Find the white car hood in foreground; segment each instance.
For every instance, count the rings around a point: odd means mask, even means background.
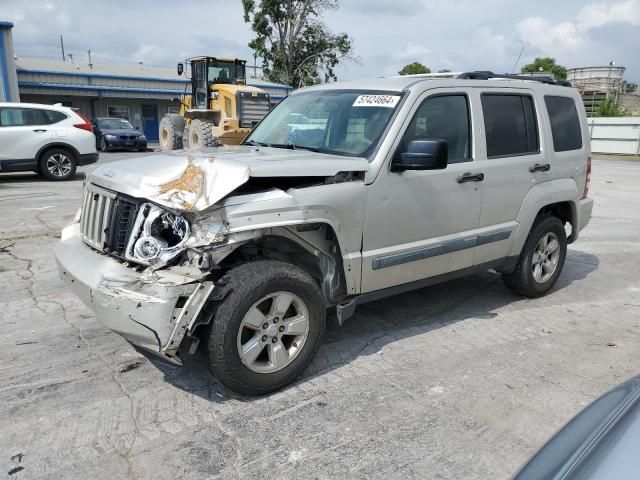
[[[288,150],[264,147],[236,146],[215,148],[198,151],[180,151],[151,156],[141,156],[97,166],[88,174],[88,181],[105,188],[140,198],[145,198],[161,205],[184,211],[201,211],[208,208],[246,182],[251,177],[330,177],[342,172],[363,172],[368,170],[369,164],[366,159],[317,153],[304,150]]]

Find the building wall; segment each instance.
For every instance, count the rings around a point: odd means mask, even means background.
[[[143,132],[144,130],[142,115],[142,105],[153,105],[157,108],[158,122],[168,112],[170,107],[179,108],[179,102],[167,100],[149,99],[109,97],[100,99],[86,96],[23,93],[21,96],[21,102],[48,104],[52,104],[61,103],[68,106],[76,108],[85,116],[90,119],[109,116],[109,106],[124,107],[128,108],[128,119],[133,126]]]
[[[606,153],[636,155],[640,155],[640,117],[597,117],[588,119],[591,139],[591,150],[595,153]]]

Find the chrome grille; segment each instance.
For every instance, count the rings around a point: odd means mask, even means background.
[[[246,128],[251,128],[264,118],[270,109],[270,99],[269,95],[265,93],[245,92],[238,92],[238,99],[240,126]]]
[[[107,233],[116,194],[87,183],[85,186],[82,205],[81,224],[81,234],[84,241],[97,250],[103,251],[108,237]]]

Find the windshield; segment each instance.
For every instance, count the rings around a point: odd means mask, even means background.
[[[132,125],[126,120],[113,118],[114,119],[108,119],[100,120],[100,127],[104,129],[112,129],[116,130],[125,129],[133,129]]]
[[[303,148],[321,152],[348,156],[367,157],[372,153],[395,110],[401,97],[401,93],[342,90],[323,90],[294,94],[288,97],[275,107],[273,111],[260,123],[247,139],[245,143],[285,148]]]
[[[235,67],[235,62],[214,61],[210,61],[208,69],[208,81],[212,84],[232,84],[235,77],[234,71]]]

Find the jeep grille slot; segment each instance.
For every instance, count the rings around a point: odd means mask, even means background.
[[[267,93],[245,92],[238,92],[237,96],[238,114],[241,128],[252,128],[259,123],[262,119],[270,111],[270,97]]]
[[[126,248],[134,226],[138,211],[139,203],[121,195],[117,195],[112,212],[108,238],[106,244],[106,249],[115,256],[120,257],[124,257],[126,252]]]
[[[112,256],[124,258],[127,245],[135,222],[139,207],[141,202],[133,198],[106,190],[91,184],[86,184],[83,196],[81,217],[80,221],[82,238],[85,243],[99,251],[111,254]]]
[[[81,234],[84,241],[97,250],[103,251],[105,243],[107,239],[107,231],[116,194],[99,188],[90,184],[86,184],[84,192],[82,205],[81,226]]]

